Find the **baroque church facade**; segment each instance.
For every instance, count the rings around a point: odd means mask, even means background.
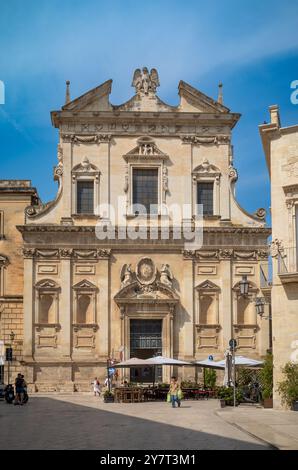
[[[240,207],[235,198],[236,170],[233,165],[232,131],[241,116],[223,105],[221,90],[216,101],[181,80],[179,84],[179,106],[166,105],[157,95],[159,80],[157,71],[144,69],[134,72],[133,83],[136,92],[128,102],[117,106],[110,103],[111,79],[72,101],[67,84],[65,106],[51,113],[52,124],[59,132],[58,159],[53,178],[59,183],[55,200],[43,205],[37,198],[26,209],[24,222],[16,225],[23,238],[24,265],[22,363],[27,380],[33,390],[89,390],[92,377],[106,375],[107,357],[119,360],[134,357],[144,358],[159,354],[189,361],[204,359],[210,355],[221,360],[231,338],[237,341],[238,353],[257,358],[265,355],[269,345],[268,322],[264,322],[256,313],[255,303],[258,296],[264,296],[268,257],[267,239],[270,233],[265,222],[265,211],[261,208],[251,215]],[[163,207],[185,205],[190,209],[184,218],[191,227],[199,217],[197,206],[202,207],[202,246],[174,237],[175,223],[169,215],[169,237],[162,236]],[[125,237],[123,227],[137,226],[146,237]],[[156,231],[154,238],[148,235],[153,221],[139,207],[149,209],[150,203]],[[102,226],[113,227],[115,237],[100,236]],[[146,380],[143,370],[131,370],[132,380]],[[240,282],[247,278],[249,287],[247,296],[240,295]],[[182,368],[177,373],[190,378],[195,376],[194,368]],[[158,377],[164,381],[169,379],[169,367]],[[114,209],[121,214],[112,224]]]

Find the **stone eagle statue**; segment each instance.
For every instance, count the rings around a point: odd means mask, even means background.
[[[148,94],[149,92],[156,93],[156,89],[160,84],[157,70],[155,68],[151,69],[150,74],[147,67],[143,67],[143,69],[136,69],[134,73],[132,84],[135,88],[137,94],[143,93]]]

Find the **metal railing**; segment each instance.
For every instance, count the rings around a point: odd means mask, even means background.
[[[279,252],[278,257],[278,274],[294,273],[298,273],[298,255],[297,248],[295,247],[287,247],[289,248],[284,248]]]

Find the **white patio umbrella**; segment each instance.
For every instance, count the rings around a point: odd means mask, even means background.
[[[155,384],[156,368],[156,366],[170,365],[171,366],[183,366],[192,365],[191,363],[167,357],[161,356],[155,356],[146,360],[147,364],[153,366],[154,366],[154,378],[153,385]]]
[[[157,356],[146,359],[146,363],[150,365],[173,365],[180,366],[189,365],[193,365],[189,362],[183,361],[167,357],[161,356]]]
[[[235,359],[235,365],[238,366],[255,367],[259,367],[263,365],[264,361],[261,361],[253,359],[243,356],[237,356],[236,354]],[[226,359],[217,362],[218,366],[225,367],[226,363]]]
[[[129,359],[121,362],[114,365],[115,368],[121,367],[125,368],[126,366],[127,368],[134,367],[143,367],[148,366],[148,364],[147,360],[140,359],[136,358],[131,358]]]
[[[193,364],[200,367],[210,368],[223,369],[224,369],[225,366],[220,363],[223,361],[215,361],[208,359],[204,359],[206,360],[199,360],[194,362]]]

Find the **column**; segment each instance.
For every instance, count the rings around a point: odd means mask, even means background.
[[[107,359],[109,355],[109,335],[110,327],[109,323],[110,319],[110,313],[109,315],[110,307],[109,294],[110,290],[109,281],[110,277],[109,272],[109,258],[101,258],[99,262],[100,279],[99,290],[98,321],[99,321],[98,348],[100,357],[103,359]]]
[[[24,360],[32,360],[34,344],[34,339],[33,335],[34,327],[34,286],[33,288],[34,280],[34,268],[33,253],[31,253],[31,250],[24,250],[24,331],[23,348],[23,352]]]
[[[75,195],[74,193],[75,189],[72,182],[72,143],[70,142],[63,143],[63,191],[62,195],[63,201],[63,207],[62,218],[70,218],[74,209],[75,212],[74,204]]]
[[[221,296],[222,300],[220,308],[221,312],[222,339],[223,343],[222,346],[224,351],[228,347],[229,341],[233,335],[233,305],[232,298],[233,294],[232,289],[232,267],[230,258],[229,259],[221,260],[220,265],[222,284]]]
[[[61,259],[61,292],[59,314],[61,329],[60,337],[61,339],[61,354],[63,358],[67,360],[71,358],[72,336],[72,319],[73,315],[72,308],[72,294],[71,290],[72,286],[71,260],[70,257],[68,258]]]
[[[183,329],[184,339],[184,356],[187,361],[193,359],[195,351],[194,338],[194,293],[193,270],[193,262],[192,258],[188,259],[183,259],[183,273],[181,295],[181,303],[185,309],[188,315],[189,319],[185,321]]]

